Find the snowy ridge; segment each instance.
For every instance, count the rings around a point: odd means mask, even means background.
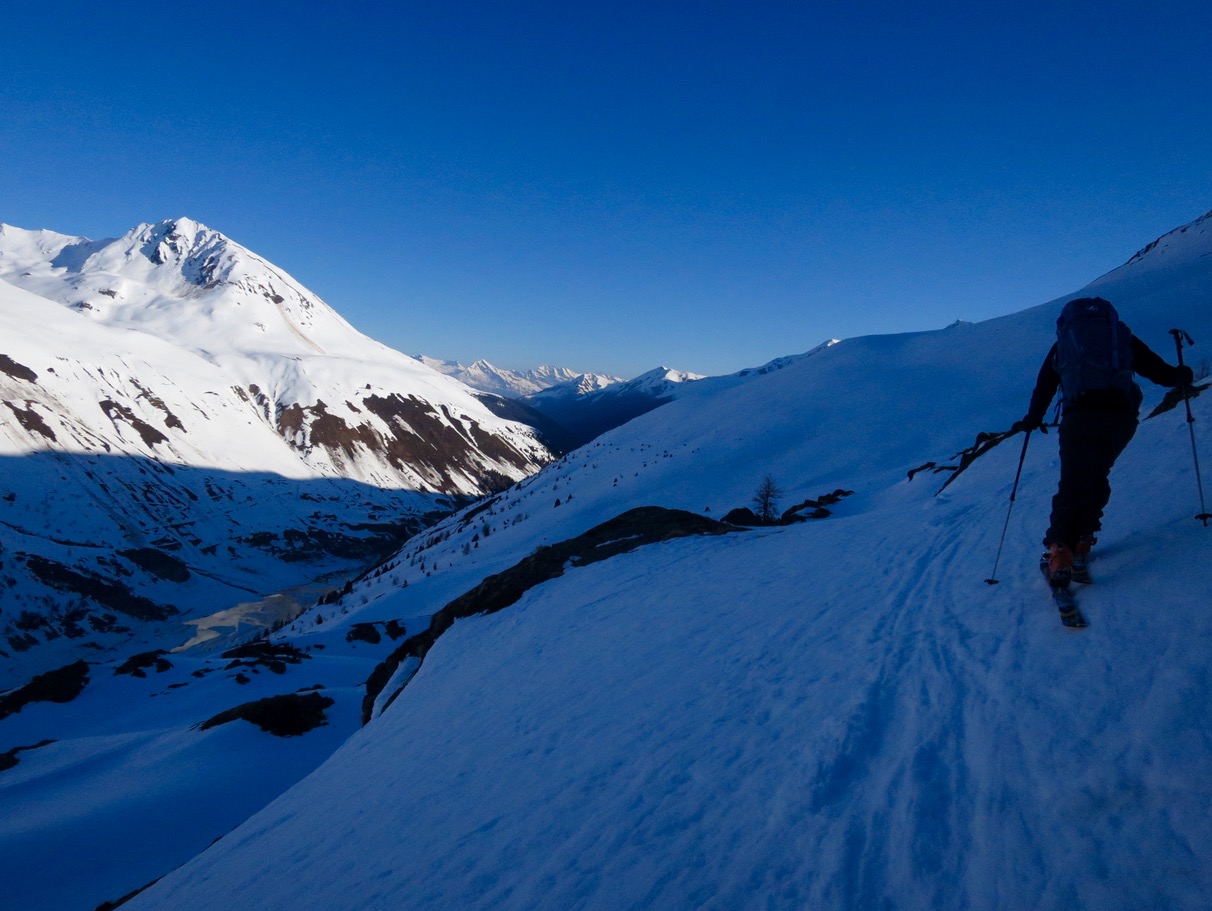
[[[0,749],[38,744],[0,777],[0,853],[23,871],[53,851],[66,875],[51,884],[31,875],[14,878],[9,893],[26,907],[89,908],[139,887],[196,854],[128,904],[135,911],[243,906],[299,911],[406,905],[411,908],[1129,908],[1203,909],[1212,886],[1212,743],[1208,742],[1209,534],[1197,521],[1187,424],[1178,411],[1147,420],[1121,460],[1090,587],[1078,595],[1093,626],[1078,635],[1062,629],[1034,565],[1056,477],[1056,434],[1032,436],[997,586],[985,586],[1005,514],[1021,438],[989,451],[939,497],[940,475],[906,473],[928,461],[946,463],[980,431],[1004,429],[1021,416],[1063,300],[1007,317],[930,332],[850,339],[753,375],[685,384],[682,395],[408,541],[395,556],[269,639],[308,656],[269,675],[185,655],[137,680],[97,665],[93,681],[68,705],[34,704],[0,722]],[[367,679],[439,609],[540,552],[642,506],[717,516],[747,503],[765,474],[775,477],[789,506],[844,487],[831,516],[800,524],[665,541],[558,573],[524,590],[505,611],[455,622],[417,663],[398,665],[373,721],[358,729]],[[1199,256],[1142,280],[1133,266],[1099,285],[1141,337],[1165,356],[1170,326],[1212,339],[1212,257]],[[323,726],[283,741],[242,720],[197,732],[184,726],[254,697],[303,693],[334,700]],[[196,771],[153,775],[144,794],[113,786],[147,768]],[[1204,396],[1194,403],[1199,451],[1212,451]],[[123,847],[90,854],[69,849],[87,837]],[[104,726],[116,706],[124,706],[121,737]],[[128,846],[156,843],[161,866]],[[173,805],[172,824],[160,823],[156,807]],[[1147,411],[1164,391],[1146,384]]]
[[[1198,259],[1209,255],[1209,238],[1212,234],[1212,211],[1189,224],[1178,228],[1155,240],[1133,256],[1123,268],[1130,266],[1139,274],[1144,271],[1160,270],[1179,265],[1189,264]],[[1117,274],[1113,271],[1104,280]]]
[[[662,366],[632,379],[628,384],[633,391],[645,393],[657,396],[668,394],[676,385],[696,381],[704,378],[703,376]]]
[[[567,383],[589,384],[593,388],[601,388],[622,380],[602,374],[580,374],[568,368],[544,365],[525,371],[515,371],[497,367],[486,360],[480,358],[468,367],[457,361],[441,360],[417,354],[415,359],[479,391],[510,398],[520,398],[539,393],[547,389]]]
[[[802,354],[777,358],[760,367],[750,368],[740,371],[733,376],[741,378],[768,373],[773,371],[780,370],[805,358],[812,357],[841,342],[841,339],[830,339]]]

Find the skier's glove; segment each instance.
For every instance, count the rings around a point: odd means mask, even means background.
[[[1192,385],[1194,378],[1193,372],[1191,367],[1185,364],[1175,368],[1178,370],[1180,379],[1179,386],[1188,386]]]
[[[1023,432],[1031,432],[1037,430],[1043,432],[1047,432],[1041,419],[1028,415],[1021,420],[1014,423],[1011,429],[1012,433]]]

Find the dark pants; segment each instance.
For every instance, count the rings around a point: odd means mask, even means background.
[[[1061,469],[1058,490],[1052,501],[1051,523],[1044,544],[1060,543],[1074,549],[1080,537],[1093,534],[1100,529],[1103,511],[1110,497],[1109,474],[1116,460],[1135,434],[1138,416],[1132,411],[1122,410],[1082,409],[1075,407],[1065,412],[1060,425],[1060,455]]]

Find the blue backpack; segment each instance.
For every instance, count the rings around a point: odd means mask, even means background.
[[[1066,304],[1057,322],[1056,369],[1059,375],[1063,397],[1067,406],[1094,392],[1093,399],[1109,404],[1119,403],[1139,405],[1141,393],[1133,378],[1132,334],[1128,326],[1121,320],[1112,304],[1103,298],[1077,298]]]

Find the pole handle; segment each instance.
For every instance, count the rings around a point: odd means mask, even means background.
[[[1189,393],[1189,385],[1183,384],[1183,399],[1186,410],[1188,427],[1190,433],[1196,480],[1200,500],[1201,512],[1195,516],[1207,527],[1212,515],[1205,508],[1202,481],[1200,474],[1193,424],[1195,420],[1190,404]],[[1175,338],[1179,367],[1184,366],[1182,352],[1183,342],[1192,347],[1194,342],[1189,333],[1184,330],[1176,328],[1168,331]]]
[[[1179,365],[1182,366],[1183,362],[1182,348],[1185,340],[1186,346],[1194,346],[1194,341],[1188,332],[1179,328],[1173,328],[1168,331],[1175,339],[1176,346]]]
[[[1193,346],[1194,342],[1189,333],[1179,328],[1174,328],[1168,331],[1175,338],[1178,364],[1180,368],[1184,366],[1183,351],[1184,340],[1188,346]],[[1187,418],[1187,423],[1192,424],[1195,420],[1190,406],[1189,393],[1189,386],[1184,384],[1182,388],[1183,397]]]

